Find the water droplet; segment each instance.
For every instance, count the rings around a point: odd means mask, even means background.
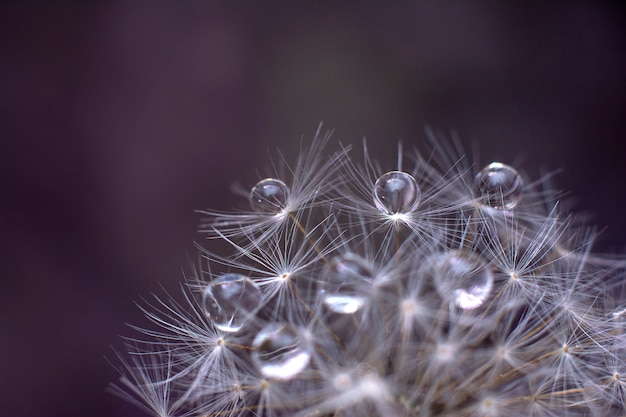
[[[521,198],[523,185],[523,181],[517,171],[513,168],[507,165],[497,162],[492,162],[480,171],[477,175],[475,179],[474,193],[481,203],[497,209],[505,209],[509,210],[514,208]]]
[[[218,277],[206,286],[203,293],[203,305],[206,312],[212,320],[216,328],[228,332],[235,332],[241,329],[247,320],[253,317],[262,300],[262,295],[260,290],[256,284],[250,279],[240,274],[230,273]]]
[[[434,282],[438,293],[446,301],[453,302],[459,307],[466,310],[474,309],[482,305],[489,296],[493,286],[493,273],[485,261],[478,257],[468,253],[456,252],[452,252],[447,254],[441,255],[434,261]]]
[[[386,214],[395,214],[412,212],[416,210],[421,198],[421,191],[414,177],[407,173],[399,171],[390,171],[379,177],[374,186],[374,201],[378,210]]]
[[[273,213],[277,213],[283,210],[286,206],[290,194],[289,187],[281,180],[271,178],[267,178],[257,183],[252,189],[250,195],[250,201],[253,210],[258,212]]]
[[[334,312],[344,314],[352,314],[359,310],[365,303],[374,278],[372,270],[366,261],[360,257],[352,253],[348,253],[336,257],[330,262],[326,269],[322,286],[323,287],[322,298],[323,302]]]
[[[288,380],[294,377],[307,367],[311,357],[311,354],[305,345],[299,332],[288,324],[273,323],[267,326],[257,334],[252,344],[252,359],[264,377],[273,379]]]

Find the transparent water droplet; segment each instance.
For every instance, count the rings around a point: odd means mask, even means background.
[[[421,191],[414,177],[407,173],[399,171],[390,171],[379,177],[374,186],[374,201],[378,210],[386,214],[396,214],[414,212],[417,208],[421,198]]]
[[[277,213],[281,211],[286,207],[290,192],[289,187],[282,181],[278,179],[268,178],[257,183],[252,189],[250,195],[250,202],[253,210],[258,212],[273,213]]]
[[[294,377],[306,368],[310,360],[311,355],[309,350],[303,341],[299,332],[288,324],[273,323],[262,329],[256,336],[252,344],[252,359],[264,377],[273,379],[288,380]]]
[[[212,320],[216,328],[226,332],[235,332],[241,329],[248,319],[252,318],[262,301],[262,293],[256,284],[250,279],[242,274],[230,273],[221,276],[209,283],[205,288],[203,292],[203,305],[206,312]]]
[[[522,194],[523,182],[517,171],[513,168],[507,165],[497,162],[492,162],[480,171],[475,178],[474,193],[481,203],[497,209],[505,209],[509,210],[514,208],[521,198]]]
[[[342,314],[351,314],[356,312],[363,307],[367,300],[367,296],[372,284],[374,278],[372,269],[364,259],[352,253],[348,253],[336,257],[329,263],[324,273],[322,298],[323,302],[334,312]]]
[[[493,272],[484,260],[473,254],[458,252],[457,251],[438,256],[434,263],[434,283],[438,293],[446,301],[453,302],[459,307],[466,310],[474,309],[482,305],[489,296],[493,286]]]

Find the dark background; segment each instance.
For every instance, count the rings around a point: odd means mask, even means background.
[[[321,119],[341,142],[359,144],[365,135],[375,155],[393,164],[397,138],[409,145],[424,143],[424,126],[457,131],[465,143],[478,145],[482,164],[494,160],[512,163],[535,176],[543,169],[564,168],[554,183],[573,194],[575,210],[593,212],[592,222],[607,230],[601,234],[598,249],[620,252],[626,243],[625,191],[626,121],[625,9],[616,2],[573,2],[550,6],[518,6],[490,4],[410,3],[386,7],[357,5],[298,7],[269,2],[241,2],[235,6],[187,2],[183,5],[106,2],[86,6],[66,2],[53,6],[0,6],[0,414],[7,416],[137,416],[144,415],[104,390],[118,376],[103,357],[112,357],[112,346],[121,347],[119,334],[133,334],[123,323],[144,323],[133,302],[163,287],[175,293],[188,259],[195,257],[192,243],[199,218],[192,210],[201,208],[230,209],[237,202],[228,189],[233,181],[251,185],[268,162],[267,151],[281,146],[292,156],[302,136],[311,139]]]

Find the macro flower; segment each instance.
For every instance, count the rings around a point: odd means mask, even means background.
[[[201,230],[210,239],[198,246],[201,260],[183,285],[184,302],[160,299],[141,307],[154,326],[127,340],[128,355],[120,355],[120,383],[113,389],[157,417],[273,416],[320,417],[499,417],[550,416],[602,417],[626,415],[626,261],[592,253],[594,230],[577,223],[571,215],[560,213],[559,194],[545,186],[545,178],[531,182],[518,167],[495,161],[483,166],[472,166],[454,141],[447,144],[428,131],[434,150],[425,156],[416,151],[406,155],[400,146],[396,165],[386,170],[364,149],[363,162],[357,162],[348,146],[326,156],[330,135],[317,132],[310,146],[291,167],[284,157],[274,171],[244,192],[251,209],[230,214],[206,210]],[[215,239],[224,242],[231,252],[217,253],[209,248]]]

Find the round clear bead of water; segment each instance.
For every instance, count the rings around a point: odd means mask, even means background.
[[[361,309],[366,302],[368,298],[374,278],[372,269],[364,259],[352,253],[348,253],[336,257],[328,264],[323,276],[322,290],[321,294],[323,303],[333,312],[343,314],[351,314],[356,312]]]
[[[241,329],[249,319],[253,317],[255,312],[261,304],[262,298],[262,293],[256,284],[249,278],[243,275],[234,273],[230,273],[221,276],[209,283],[205,288],[203,292],[203,307],[217,329],[227,332],[235,332]]]
[[[450,302],[463,309],[468,310],[480,307],[490,295],[493,287],[493,273],[488,264],[476,255],[456,251],[446,254],[437,255],[433,261],[433,276],[436,289],[440,296],[446,301]]]
[[[374,202],[378,210],[388,215],[414,212],[417,208],[421,198],[421,191],[414,177],[407,173],[399,171],[390,171],[379,177],[374,186]]]
[[[304,343],[300,334],[297,330],[288,324],[277,323],[273,323],[262,329],[255,337],[252,344],[252,360],[264,377],[272,379],[285,380],[292,379],[306,368],[311,358],[311,353]]]
[[[509,210],[514,208],[522,197],[523,182],[520,175],[515,169],[505,164],[497,162],[492,162],[480,171],[475,178],[474,190],[474,194],[480,203],[496,209],[504,209]]]
[[[257,183],[252,189],[250,195],[250,201],[252,209],[257,212],[274,213],[278,213],[286,207],[290,194],[289,188],[282,180],[271,178],[267,178]]]

